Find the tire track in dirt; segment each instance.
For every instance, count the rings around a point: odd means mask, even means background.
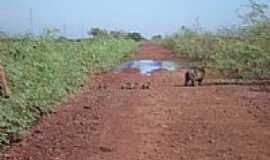
[[[270,160],[270,93],[258,90],[251,90],[249,86],[227,85],[208,85],[192,88],[183,87],[184,79],[184,70],[178,70],[174,72],[160,71],[154,73],[150,76],[143,76],[133,70],[127,70],[119,73],[104,73],[91,76],[97,84],[85,87],[80,94],[70,97],[66,103],[60,106],[55,114],[43,118],[38,124],[34,126],[31,133],[24,141],[14,145],[5,152],[0,159],[43,160],[217,160],[232,160],[236,159],[251,160]],[[149,58],[153,59],[182,61],[183,60],[165,49],[151,44],[144,44],[134,59],[140,59]],[[138,87],[131,89],[120,89],[125,82],[137,82],[140,86],[148,81],[152,82],[149,90]],[[209,82],[216,81],[212,78]]]

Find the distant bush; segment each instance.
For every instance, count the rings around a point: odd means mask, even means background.
[[[227,77],[237,78],[260,79],[270,79],[270,19],[266,12],[267,6],[263,4],[259,4],[252,0],[250,0],[249,12],[240,16],[243,20],[243,25],[229,29],[225,29],[221,30],[217,33],[207,33],[185,27],[182,27],[180,32],[176,33],[175,34],[164,38],[161,43],[178,53],[199,60],[204,64],[206,64],[212,67]]]
[[[88,34],[90,37],[103,36],[107,36],[109,33],[107,30],[98,28],[92,28],[88,33]]]
[[[136,32],[131,32],[133,33],[128,33],[127,37],[134,40],[138,42],[139,41],[145,40],[144,39],[144,38],[141,34]]]
[[[26,35],[14,38],[10,41],[0,42],[0,62],[6,69],[13,95],[8,99],[0,97],[0,143],[9,142],[9,137],[17,137],[28,128],[42,115],[50,112],[57,103],[62,101],[67,94],[79,88],[82,83],[86,79],[89,72],[94,72],[101,69],[108,69],[113,67],[120,63],[124,58],[128,57],[129,53],[135,48],[136,44],[133,40],[119,37],[117,38],[109,35],[103,36],[95,36],[95,38],[82,40],[78,42],[62,38],[55,34],[55,30],[50,30],[40,37],[33,37],[30,35]]]
[[[115,30],[109,31],[105,29],[96,28],[92,28],[88,33],[88,35],[92,38],[98,36],[113,36],[115,38],[124,38],[131,39],[138,42],[139,41],[141,41],[145,39],[140,33],[136,32],[132,32],[118,31],[113,31]]]
[[[151,38],[153,41],[157,41],[162,39],[162,35],[155,35]]]

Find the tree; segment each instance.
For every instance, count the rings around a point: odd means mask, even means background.
[[[110,34],[104,29],[96,28],[92,28],[88,33],[89,36],[91,37],[102,36]]]
[[[110,33],[113,37],[118,38],[123,37],[127,37],[127,33],[123,31],[110,31]]]
[[[266,11],[269,8],[268,5],[261,3],[259,3],[254,0],[249,0],[249,4],[246,7],[250,10],[246,13],[240,13],[239,9],[238,11],[238,15],[242,20],[245,25],[254,25],[260,22],[269,21],[269,17],[267,16]]]
[[[162,36],[160,35],[154,35],[152,38],[152,40],[158,40],[162,39]]]
[[[127,37],[132,39],[136,41],[140,41],[144,39],[143,37],[140,33],[134,32],[132,33],[128,33]]]

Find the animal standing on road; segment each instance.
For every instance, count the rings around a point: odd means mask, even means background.
[[[185,74],[185,86],[195,86],[195,81],[197,81],[199,86],[201,86],[206,74],[205,68],[203,67],[193,67],[189,69],[188,69]]]

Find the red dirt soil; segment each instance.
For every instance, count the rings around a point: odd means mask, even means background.
[[[70,97],[65,104],[60,105],[55,114],[45,117],[36,125],[32,129],[29,134],[22,142],[12,145],[0,158],[14,160],[270,160],[270,93],[259,89],[256,90],[257,86],[233,85],[204,85],[200,87],[183,87],[184,79],[184,70],[179,70],[174,72],[162,71],[155,72],[150,76],[142,76],[136,71],[130,70],[117,73],[107,73],[97,74],[90,77],[96,81],[95,85],[88,85],[77,95]],[[135,59],[147,58],[165,60],[177,60],[174,54],[163,48],[152,44],[143,44]],[[120,89],[126,82],[139,83],[132,89]],[[149,81],[151,82],[150,89],[143,89],[139,87]],[[206,81],[215,81],[214,78]]]

